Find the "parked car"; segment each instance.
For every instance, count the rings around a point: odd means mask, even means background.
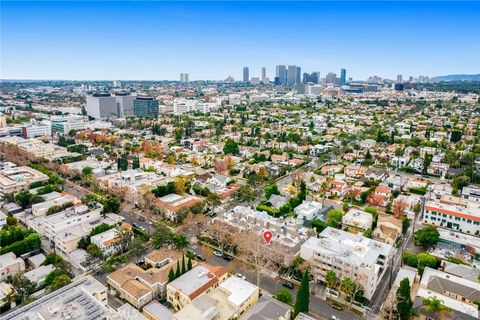
[[[246,278],[243,274],[239,273],[236,273],[236,276],[244,280],[246,280]]]
[[[341,311],[343,310],[342,306],[336,303],[332,303],[330,306],[334,309]]]
[[[331,320],[342,320],[340,318],[334,315],[332,315],[331,318]]]
[[[293,284],[289,282],[283,282],[282,285],[283,286],[287,288],[292,289],[294,288]]]
[[[232,256],[225,254],[224,256],[223,254],[223,259],[227,260],[228,261],[232,261],[234,258]]]
[[[213,254],[214,255],[218,257],[222,257],[222,253],[218,251],[214,251]]]
[[[199,255],[196,255],[196,258],[201,261],[206,261],[206,260],[203,256]]]

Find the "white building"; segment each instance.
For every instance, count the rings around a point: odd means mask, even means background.
[[[118,114],[116,97],[112,96],[107,93],[98,93],[86,96],[86,110],[88,115],[96,119],[105,119],[111,117],[117,116]]]
[[[394,253],[394,249],[391,245],[383,243],[367,238],[360,234],[355,235],[347,232],[329,227],[327,227],[319,236],[318,238],[312,237],[302,244],[300,252],[300,256],[311,264],[312,268],[311,271],[315,281],[320,282],[325,282],[325,275],[328,270],[332,270],[336,272],[338,278],[349,277],[361,285],[364,291],[364,295],[367,299],[371,299]]]
[[[433,225],[439,227],[443,227],[470,234],[479,235],[480,233],[480,203],[469,202],[464,206],[457,204],[450,204],[435,200],[430,200],[425,203],[423,218],[424,223]]]
[[[32,124],[27,126],[23,126],[22,129],[22,136],[27,139],[28,138],[32,138],[46,136],[51,136],[51,126],[48,124],[38,123],[40,124]]]
[[[373,215],[369,213],[355,208],[351,208],[342,218],[342,223],[343,227],[349,227],[358,228],[365,231],[371,229],[373,222]]]
[[[322,203],[314,201],[310,201],[304,200],[300,205],[294,208],[294,211],[297,215],[297,219],[299,222],[308,221],[312,221],[319,218],[322,211],[323,207]]]
[[[25,270],[25,264],[22,258],[17,258],[15,254],[11,252],[10,252],[0,256],[0,282],[6,279],[7,277],[16,275],[16,274],[21,272]]]

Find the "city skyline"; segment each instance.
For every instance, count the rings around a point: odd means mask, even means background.
[[[318,71],[323,75],[345,68],[353,79],[363,80],[374,75],[394,80],[397,74],[407,76],[433,76],[464,73],[480,73],[480,42],[478,38],[480,4],[473,2],[430,2],[422,3],[374,2],[304,2],[300,3],[280,2],[253,3],[209,2],[97,2],[14,2],[2,1],[2,46],[1,51],[2,79],[133,80],[177,80],[181,72],[188,72],[191,80],[222,80],[231,75],[237,80],[242,80],[242,68],[248,65],[250,77],[262,77],[262,67],[266,67],[266,76],[273,82],[276,65],[296,65],[309,72]],[[363,36],[358,36],[358,30],[362,30]],[[279,25],[279,21],[289,21]],[[130,19],[117,19],[124,16]]]

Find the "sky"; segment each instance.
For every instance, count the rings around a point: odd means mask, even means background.
[[[404,77],[424,75],[432,76],[463,73],[480,73],[480,2],[414,1],[395,2],[391,1],[277,2],[228,2],[218,1],[212,2],[100,1],[92,2],[58,1],[48,2],[1,1],[0,26],[0,79],[142,80],[178,80],[181,72],[190,73],[190,80],[222,80],[230,75],[241,81],[243,66],[249,66],[251,77],[260,76],[262,66],[267,67],[267,76],[274,80],[276,64],[299,65],[303,72],[319,71],[322,77],[329,72],[340,73],[340,68],[347,68],[347,78],[361,80],[373,75],[394,79],[401,73]]]

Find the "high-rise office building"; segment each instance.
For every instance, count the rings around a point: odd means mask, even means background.
[[[86,100],[86,110],[88,115],[96,119],[105,119],[114,116],[118,115],[117,107],[116,98],[108,93],[95,93],[92,95],[87,95]]]
[[[117,111],[118,115],[122,117],[127,116],[133,116],[134,114],[133,109],[133,105],[134,101],[136,98],[136,96],[131,96],[129,92],[117,92],[116,94],[115,92],[115,96],[117,107]]]
[[[287,83],[287,70],[285,65],[277,65],[276,68],[276,78],[278,78],[278,81],[275,82],[279,84],[282,85]]]
[[[243,82],[249,82],[249,69],[248,67],[244,67],[243,70]]]
[[[297,72],[297,67],[294,65],[290,65],[288,66],[287,75],[287,84],[290,85],[294,85],[296,80]]]
[[[395,82],[399,83],[403,83],[403,79],[401,74],[398,74],[397,77],[397,81]]]
[[[121,88],[122,86],[121,81],[119,80],[114,80],[113,83],[113,87],[116,88]]]
[[[345,85],[346,83],[346,69],[342,68],[341,70],[340,81],[340,85]]]
[[[180,81],[183,82],[185,81],[184,77],[184,73],[180,73]]]
[[[311,74],[305,73],[303,75],[303,83],[309,83],[318,84],[319,82],[319,72],[312,72]]]
[[[184,76],[184,80],[185,82],[189,82],[189,73],[185,73]]]
[[[264,82],[265,82],[266,78],[266,67],[262,67],[262,72],[261,81]]]
[[[297,67],[296,70],[296,79],[295,83],[298,84],[302,83],[301,82],[301,67]]]
[[[337,82],[337,78],[335,73],[331,73],[331,72],[326,75],[326,83],[329,84],[336,84]]]
[[[318,84],[320,83],[320,72],[316,71],[318,72],[312,72],[311,76],[314,77],[311,79],[315,81],[312,81],[313,83]]]
[[[133,107],[134,111],[134,115],[138,117],[153,118],[154,118],[158,117],[159,111],[159,105],[158,100],[152,97],[138,97],[134,100]]]

